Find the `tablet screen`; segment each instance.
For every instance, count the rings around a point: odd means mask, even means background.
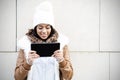
[[[49,57],[53,55],[51,54],[55,53],[53,52],[60,49],[60,43],[32,43],[31,46],[31,50],[33,50],[37,52],[38,55],[39,53],[40,57]]]

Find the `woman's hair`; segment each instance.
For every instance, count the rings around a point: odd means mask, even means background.
[[[42,40],[44,39],[41,38],[37,33],[37,26],[35,26],[33,30],[33,35],[38,38]],[[52,25],[50,25],[51,29],[51,32],[47,39],[46,39],[43,41],[45,41],[52,36],[55,32],[54,27],[53,29]]]

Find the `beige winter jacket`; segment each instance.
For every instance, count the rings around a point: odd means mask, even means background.
[[[26,80],[28,73],[29,69],[30,71],[31,66],[28,64],[27,64],[24,54],[24,50],[21,49],[19,52],[16,65],[15,72],[14,74],[15,80]],[[70,61],[70,58],[68,52],[68,48],[66,45],[63,50],[65,60],[63,62],[59,63],[60,71],[60,80],[71,80],[71,79],[73,75],[73,70],[72,65]]]

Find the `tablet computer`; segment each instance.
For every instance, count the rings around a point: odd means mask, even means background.
[[[61,49],[60,48],[60,43],[32,43],[31,46],[31,50],[33,50],[37,52],[37,54],[41,55],[39,56],[42,57],[49,57],[53,55],[54,51]]]

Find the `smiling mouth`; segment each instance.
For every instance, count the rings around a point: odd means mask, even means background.
[[[45,35],[43,36],[41,37],[48,37]]]

